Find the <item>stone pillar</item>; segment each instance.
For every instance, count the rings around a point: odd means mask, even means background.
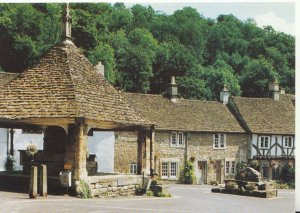
[[[68,128],[68,138],[66,147],[66,151],[65,164],[66,164],[70,165],[72,173],[73,180],[78,181],[87,179],[86,159],[87,155],[87,125],[82,122],[77,122],[77,124],[70,124]]]
[[[13,158],[14,154],[14,136],[15,130],[14,129],[10,129],[10,154]]]
[[[145,165],[144,170],[146,175],[150,175],[151,161],[151,156],[150,158],[151,154],[150,152],[151,146],[151,138],[152,134],[150,130],[148,130],[146,134],[145,147],[145,152],[144,156],[146,157],[144,157]]]
[[[39,188],[39,194],[44,197],[48,196],[47,195],[47,166],[45,165],[41,165],[40,170],[41,168],[40,173]]]
[[[32,166],[31,169],[30,176],[29,191],[29,198],[34,198],[34,200],[37,196],[37,168],[36,166]]]

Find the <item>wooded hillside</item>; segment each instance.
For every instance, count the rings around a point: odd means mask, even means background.
[[[268,82],[276,78],[289,94],[295,92],[295,37],[275,31],[272,27],[267,26],[262,29],[256,26],[253,20],[242,21],[231,15],[221,15],[215,20],[203,17],[195,9],[188,7],[177,11],[170,15],[154,11],[153,8],[136,5],[131,8],[126,8],[121,2],[113,5],[105,3],[80,4],[71,4],[71,15],[73,20],[72,35],[75,39],[75,43],[94,65],[100,61],[105,65],[107,79],[115,86],[130,92],[155,93],[164,93],[172,75],[178,76],[177,80],[181,95],[186,98],[214,100],[218,99],[220,91],[226,83],[231,93],[236,95],[263,97],[268,95]],[[5,72],[20,72],[35,64],[40,56],[61,40],[61,24],[62,4],[0,4],[0,65]]]

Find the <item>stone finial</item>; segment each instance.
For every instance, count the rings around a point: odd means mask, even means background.
[[[71,36],[71,31],[72,19],[70,13],[70,8],[69,3],[66,3],[66,6],[64,10],[63,19],[62,27],[63,32],[63,36],[66,41],[71,41],[72,43],[73,38]]]

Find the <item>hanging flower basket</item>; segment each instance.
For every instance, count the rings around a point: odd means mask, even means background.
[[[37,152],[38,151],[36,146],[34,144],[30,143],[31,144],[27,145],[26,150],[26,154],[27,156],[32,158],[33,160],[33,157]]]

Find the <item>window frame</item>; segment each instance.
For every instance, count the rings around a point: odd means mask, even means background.
[[[213,149],[226,149],[226,134],[224,133],[214,133],[213,136]],[[221,137],[222,139],[222,144],[221,141]],[[221,144],[223,145],[221,148]]]
[[[138,173],[138,164],[136,163],[131,163],[130,166],[130,174],[135,175]]]
[[[162,159],[160,164],[161,166],[160,171],[160,175],[162,180],[178,180],[179,174],[179,160],[177,159]],[[175,174],[174,176],[174,172],[175,170]],[[175,168],[174,166],[175,163]]]
[[[185,147],[185,136],[184,132],[177,132],[173,131],[171,134],[170,143],[170,147]],[[179,143],[180,137],[182,141],[180,142],[182,143]],[[174,140],[175,138],[175,142],[174,144]]]
[[[293,136],[284,136],[283,139],[283,147],[286,148],[293,148],[294,140],[293,141]],[[286,140],[289,139],[287,142],[288,144],[286,144]],[[290,142],[292,144],[289,145]]]
[[[235,175],[236,173],[236,164],[235,159],[225,159],[225,175]]]
[[[261,136],[259,136],[258,145],[259,145],[259,149],[269,149],[271,145],[271,136],[267,136],[263,135]],[[269,146],[265,146],[266,144],[266,139],[268,139],[268,143],[267,145]],[[264,141],[262,141],[262,138],[264,138]],[[261,146],[262,145],[264,146]]]

